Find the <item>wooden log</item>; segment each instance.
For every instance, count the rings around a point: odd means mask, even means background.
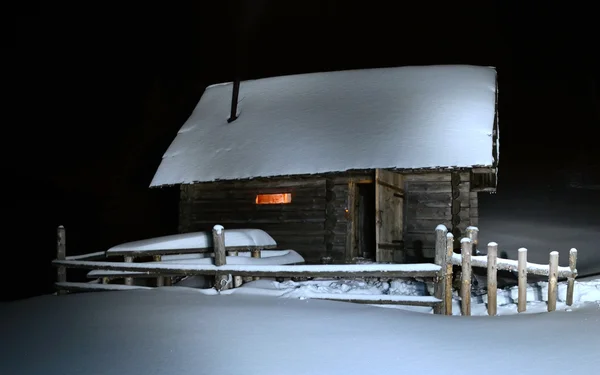
[[[517,311],[520,313],[526,311],[527,299],[527,248],[519,248],[518,251],[518,302]]]
[[[471,267],[471,262],[472,242],[470,238],[462,238],[461,241],[462,267],[461,272],[461,315],[470,316],[471,314],[471,276],[472,272]]]
[[[443,267],[441,272],[444,272],[445,282],[445,292],[444,297],[445,315],[452,315],[452,299],[453,291],[452,287],[453,271],[453,266],[450,260],[453,254],[454,248],[454,237],[452,233],[447,233],[446,238],[446,260],[445,271]]]
[[[396,278],[435,277],[440,271],[440,266],[431,263],[411,264],[359,264],[343,265],[339,264],[327,265],[249,265],[245,266],[239,265],[225,265],[218,268],[214,265],[196,264],[170,264],[166,262],[162,264],[150,263],[133,263],[86,261],[62,261],[56,260],[51,263],[55,266],[65,265],[69,268],[88,269],[96,269],[120,271],[130,271],[166,275],[179,275],[183,276],[202,275],[215,275],[220,272],[234,273],[241,276],[258,276],[274,278],[279,277],[289,278],[296,277],[339,277],[344,278],[353,277],[357,278],[364,277],[374,277],[379,278],[384,277],[390,279]]]
[[[477,254],[478,244],[478,233],[479,231],[477,227],[473,226],[470,226],[466,228],[466,234],[469,239],[471,239],[472,245],[472,254]]]
[[[226,265],[225,237],[224,227],[220,225],[215,225],[212,230],[213,243],[214,249],[214,264],[218,267]],[[229,275],[217,272],[215,279],[215,289],[219,291],[228,289],[228,285]]]
[[[253,258],[261,258],[261,253],[260,249],[254,249],[253,251],[252,249],[251,256]],[[258,280],[261,278],[256,276],[252,278],[254,279],[252,280]]]
[[[490,242],[488,245],[487,262],[488,260],[487,275],[487,295],[488,303],[487,307],[489,316],[497,316],[497,256],[498,244],[494,242]]]
[[[117,284],[94,284],[79,282],[59,282],[61,283],[56,283],[55,287],[60,291],[61,291],[65,294],[70,291],[75,292],[90,292],[113,291],[133,290],[140,289],[152,289],[151,287],[137,286],[133,286]]]
[[[556,310],[557,294],[558,265],[559,257],[559,252],[555,251],[550,252],[549,271],[548,298],[548,311],[551,312]]]
[[[527,265],[527,273],[542,276],[549,277],[549,271],[548,264],[539,264],[528,262]],[[514,260],[498,258],[497,270],[518,272],[518,261]],[[472,267],[478,267],[487,268],[487,256],[471,256]],[[558,267],[558,278],[568,278],[572,273],[569,267]],[[451,261],[455,265],[462,265],[462,259],[460,254],[453,254]]]
[[[573,303],[574,291],[575,279],[577,275],[576,262],[577,264],[577,251],[575,248],[571,248],[569,254],[569,267],[571,270],[571,275],[572,276],[568,277],[567,288],[566,304],[571,307]]]
[[[156,285],[157,287],[161,287],[165,285],[164,279],[165,280],[164,276],[160,275],[156,277]],[[153,261],[158,262],[160,262],[162,257],[160,256],[162,255],[154,255],[153,257]]]
[[[434,306],[434,314],[444,314],[446,310],[444,305],[445,299],[444,300],[445,294],[446,280],[445,275],[447,260],[447,235],[448,231],[446,226],[442,225],[438,225],[435,230],[436,234],[435,253],[434,263],[441,267],[441,272],[435,279],[434,296],[442,301],[442,302]]]
[[[66,260],[66,232],[64,226],[60,225],[57,230],[57,260]],[[59,266],[57,269],[57,283],[62,283],[66,282],[66,266]],[[58,291],[58,295],[62,295],[66,294],[66,291],[59,289]]]
[[[131,277],[125,277],[124,280],[124,285],[132,286],[133,284],[133,278]],[[124,262],[127,263],[133,263],[134,257],[132,256],[124,256]]]
[[[360,304],[387,305],[396,305],[419,306],[435,307],[441,303],[441,301],[432,296],[388,296],[386,295],[381,298],[377,298],[380,296],[372,295],[355,295],[351,296],[342,294],[338,295],[334,295],[328,294],[320,296],[316,294],[308,298],[314,299],[349,302]]]

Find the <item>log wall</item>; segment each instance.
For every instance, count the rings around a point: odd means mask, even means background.
[[[405,246],[409,262],[418,262],[434,258],[435,242],[435,229],[437,225],[444,224],[456,234],[459,230],[462,235],[470,224],[470,176],[468,172],[440,172],[436,173],[423,173],[405,174],[405,211],[404,230]]]
[[[321,178],[290,179],[280,179],[206,183],[181,186],[179,231],[183,233],[195,231],[208,231],[216,224],[223,225],[226,229],[247,228],[255,228],[264,230],[276,240],[279,249],[293,249],[302,255],[308,263],[317,263],[325,253],[325,221],[327,206],[326,180]],[[256,205],[255,200],[257,194],[268,194],[270,193],[292,193],[292,202],[287,204]]]

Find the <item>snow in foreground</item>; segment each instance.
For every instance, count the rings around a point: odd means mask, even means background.
[[[429,291],[425,283],[410,279],[398,279],[388,282],[374,279],[366,280],[349,280],[321,279],[298,282],[293,281],[279,282],[272,280],[263,279],[245,284],[241,287],[221,292],[221,294],[238,294],[298,299],[359,299],[363,298],[376,299],[392,299],[404,296],[428,298]],[[566,306],[566,296],[567,286],[566,282],[558,283],[557,310],[572,310],[591,302],[600,303],[600,278],[576,281],[574,292],[574,306]],[[536,282],[528,284],[527,293],[527,310],[523,313],[534,313],[547,312],[548,282]],[[517,314],[518,286],[497,290],[497,315],[506,315]],[[488,315],[487,308],[487,295],[476,296],[472,295],[471,315]],[[376,305],[382,307],[400,309],[428,313],[433,313],[432,307],[395,305]],[[453,315],[460,315],[460,299],[455,291],[453,302]],[[191,277],[178,285],[194,287]],[[209,295],[213,295],[217,293],[214,289],[203,289],[199,292]],[[198,283],[198,287],[205,287],[206,283]]]
[[[569,312],[488,317],[450,317],[331,301],[288,299],[243,294],[209,295],[190,288],[167,287],[159,289],[92,293],[61,296],[44,296],[0,305],[3,317],[0,321],[0,374],[120,374],[258,374],[263,375],[328,374],[461,374],[532,374],[595,373],[600,365],[597,349],[600,343],[600,306],[596,303],[586,303]]]

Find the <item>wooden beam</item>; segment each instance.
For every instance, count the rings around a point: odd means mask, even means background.
[[[55,289],[62,291],[85,292],[117,291],[129,290],[144,289],[154,289],[150,287],[138,286],[133,286],[117,284],[94,284],[78,282],[56,282],[55,285]]]
[[[69,268],[115,270],[120,271],[132,271],[152,273],[156,275],[214,275],[221,273],[243,276],[274,277],[369,277],[392,278],[417,277],[434,277],[440,272],[441,267],[432,263],[414,264],[366,264],[334,265],[293,265],[287,266],[259,265],[227,265],[218,267],[213,265],[181,264],[161,264],[85,261],[76,261],[56,260],[51,263],[55,266],[65,266]]]

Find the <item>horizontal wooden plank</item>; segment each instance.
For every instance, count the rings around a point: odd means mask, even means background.
[[[339,301],[365,304],[388,305],[397,305],[420,306],[427,306],[432,307],[442,302],[441,300],[430,296],[411,296],[389,295],[361,295],[339,294],[320,294],[314,293],[307,298],[312,299]]]
[[[436,219],[434,218],[450,219],[452,215],[451,208],[450,206],[446,207],[428,207],[408,206],[406,209],[406,214],[408,218],[427,218]]]
[[[407,192],[405,199],[406,206],[440,207],[450,206],[452,200],[451,193],[437,193],[415,194],[411,192]],[[468,197],[462,198],[460,198],[461,207],[469,207],[469,201]]]
[[[277,222],[283,220],[314,219],[325,221],[325,210],[324,210],[282,211],[246,211],[242,210],[240,211],[202,212],[198,211],[190,215],[190,219],[205,221],[209,220],[218,221],[226,221],[233,220],[237,221],[242,220],[270,221]]]
[[[65,266],[69,268],[114,270],[148,272],[163,275],[206,275],[229,274],[240,276],[279,277],[379,277],[393,278],[414,277],[436,277],[440,271],[441,267],[434,264],[385,264],[319,265],[266,266],[250,265],[229,265],[220,266],[191,264],[133,263],[112,262],[55,260],[51,263],[55,266]]]
[[[326,191],[324,182],[321,186],[305,186],[287,187],[283,186],[275,187],[222,187],[214,189],[201,189],[193,191],[193,194],[188,193],[187,195],[188,199],[197,199],[209,196],[242,196],[251,195],[259,193],[284,193],[288,192],[294,195],[308,195],[325,196]]]
[[[305,187],[316,187],[325,186],[326,182],[325,178],[319,177],[310,177],[306,178],[294,177],[289,178],[257,179],[246,180],[210,182],[184,185],[181,186],[189,192],[193,191],[218,190],[223,189],[246,189],[292,187],[298,188]]]
[[[406,225],[406,233],[428,233],[435,232],[435,228],[439,225],[442,224],[447,227],[451,227],[451,223],[450,220],[443,220],[443,221],[436,219],[423,219],[419,220],[407,220]]]
[[[541,276],[549,276],[549,265],[545,264],[540,264],[529,262],[527,263],[526,269],[528,274],[531,274]],[[516,260],[497,258],[497,271],[509,271],[518,272],[518,261]],[[471,256],[471,263],[474,268],[475,267],[487,268],[487,256]],[[558,268],[557,277],[561,278],[565,278],[573,276],[573,273],[569,267],[559,266]],[[462,254],[453,254],[451,260],[452,264],[462,266]],[[577,272],[575,271],[575,277]]]
[[[231,225],[236,224],[243,224],[247,226],[257,227],[257,224],[263,225],[261,224],[279,223],[284,224],[289,223],[289,224],[312,223],[323,223],[325,218],[294,218],[290,219],[286,218],[278,218],[275,220],[271,218],[265,219],[236,219],[220,217],[216,217],[218,218],[202,220],[192,218],[190,222],[200,226],[210,225],[216,223],[223,225],[226,223]]]
[[[429,173],[407,174],[403,174],[404,180],[408,182],[411,181],[444,181],[451,182],[451,173],[442,173],[436,172],[434,173]]]
[[[452,188],[450,181],[438,181],[430,182],[416,181],[414,182],[408,181],[405,183],[406,187],[406,191],[412,193],[428,192],[445,193],[452,193]]]
[[[90,292],[113,291],[133,290],[140,289],[153,289],[150,287],[138,286],[134,286],[115,284],[95,284],[79,282],[56,282],[55,285],[55,289],[62,290],[77,292]]]

